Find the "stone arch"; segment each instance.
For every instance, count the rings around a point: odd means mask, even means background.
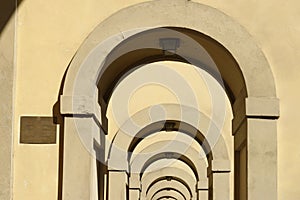
[[[163,183],[163,187],[167,186],[167,185],[178,184],[182,185],[186,189],[188,194],[192,197],[192,192],[190,187],[189,189],[189,186],[183,181],[185,180],[182,180],[176,177],[161,177],[152,182],[150,186],[149,187],[146,191],[146,196],[149,192],[149,190],[159,184]],[[159,185],[158,187],[160,187]]]
[[[160,188],[154,188],[153,190],[157,189],[157,192],[156,191],[152,191],[151,189],[147,195],[148,199],[150,196],[150,198],[154,196],[156,193],[163,190],[167,190],[171,188],[177,191],[183,196],[184,196],[184,199],[191,199],[191,197],[188,193],[186,189],[187,188],[185,188],[181,185],[171,184],[169,188],[167,184],[168,183],[161,183]]]
[[[147,116],[151,107],[143,109],[135,114],[119,129],[112,142],[108,156],[108,168],[114,170],[122,170],[129,171],[128,166],[128,160],[130,160],[131,152],[137,144],[138,141],[133,145],[132,145],[136,138],[138,140],[147,136],[161,130],[164,130],[165,124],[170,121],[174,124],[173,129],[176,131],[182,132],[188,135],[193,139],[200,143],[208,157],[210,163],[212,159],[219,160],[229,160],[228,151],[219,129],[207,116],[195,109],[187,106],[172,104],[160,104],[164,109],[165,115],[164,117],[158,116],[157,118],[153,117],[150,120]],[[131,120],[137,121],[140,124],[141,130],[136,128],[131,129],[130,135],[122,130],[127,130],[132,125]],[[189,120],[194,117],[198,120]],[[174,122],[180,122],[177,124]],[[213,136],[219,136],[216,138]]]
[[[162,200],[175,199],[176,200],[174,197],[170,196],[163,196],[165,197],[158,198],[158,200]]]
[[[130,135],[123,131],[132,125],[130,121],[122,126],[114,137],[108,156],[108,171],[118,171],[122,172],[126,170],[129,174],[129,164],[131,153],[127,153],[132,151],[136,145],[132,145],[132,144],[136,138],[143,138],[160,130],[164,130],[165,123],[169,121],[177,121],[181,120],[178,126],[176,124],[173,126],[174,130],[185,133],[190,136],[192,140],[198,141],[207,155],[209,165],[208,169],[209,173],[207,175],[209,181],[207,183],[207,179],[198,179],[196,168],[194,164],[190,164],[190,165],[197,177],[198,182],[196,188],[204,190],[207,192],[212,192],[216,195],[226,190],[225,194],[229,195],[229,186],[227,185],[218,190],[208,189],[208,187],[212,187],[213,183],[217,185],[218,180],[213,181],[214,177],[223,176],[220,180],[229,182],[229,173],[231,168],[228,155],[228,150],[221,134],[219,135],[220,131],[209,118],[202,113],[193,108],[172,104],[160,104],[164,108],[165,114],[164,119],[159,116],[156,118],[151,116],[151,121],[147,118],[150,108],[143,109],[132,116],[129,120],[137,120],[141,126],[141,130],[137,129],[131,129]],[[212,143],[209,137],[213,134],[218,135],[216,143]],[[200,120],[192,121],[193,125],[188,124],[189,123],[189,117],[195,118]],[[136,179],[133,183],[138,184],[138,178],[135,174],[134,179]],[[156,156],[165,157],[164,154],[153,155],[154,160]],[[187,158],[184,162],[191,163]],[[185,156],[181,154],[180,157],[184,158]],[[175,156],[179,156],[178,154],[174,154]]]
[[[149,189],[148,193],[146,194],[148,198],[154,196],[154,194],[158,191],[162,189],[169,188],[175,188],[179,191],[184,195],[185,199],[190,200],[192,197],[188,190],[185,186],[178,182],[172,181],[168,181],[167,180],[159,182]]]
[[[115,47],[130,37],[142,32],[156,28],[169,27],[193,31],[207,44],[206,50],[210,52],[227,52],[228,60],[228,65],[216,64],[222,78],[227,85],[227,93],[232,92],[234,98],[231,102],[234,116],[233,125],[233,134],[235,138],[235,199],[257,199],[263,194],[266,199],[277,199],[277,157],[276,120],[279,116],[279,102],[276,96],[275,82],[269,65],[262,51],[244,28],[228,16],[218,10],[198,3],[179,0],[174,1],[168,0],[160,0],[143,3],[121,10],[97,26],[81,46],[71,62],[67,72],[62,95],[60,99],[61,112],[65,118],[64,130],[67,136],[72,131],[72,135],[65,137],[64,153],[63,198],[74,199],[79,195],[88,200],[90,195],[82,185],[89,185],[90,180],[86,178],[86,172],[76,176],[77,171],[72,169],[75,163],[81,163],[81,159],[72,155],[81,144],[78,140],[74,121],[83,121],[82,117],[92,119],[88,121],[96,128],[94,132],[100,134],[107,131],[107,123],[105,115],[107,104],[102,97],[104,91],[98,93],[98,85],[105,60]],[[92,167],[79,164],[77,170],[87,172]],[[77,153],[89,160],[88,156],[82,151]],[[68,182],[78,182],[78,184],[67,186]],[[217,64],[220,57],[217,56],[215,60]],[[163,11],[168,6],[168,12]],[[243,170],[246,174],[241,177]],[[262,146],[267,141],[267,145]],[[216,196],[212,198],[222,198]]]
[[[197,188],[201,189],[206,188],[208,188],[207,168],[208,166],[206,158],[207,157],[202,157],[202,160],[198,151],[191,147],[189,147],[185,152],[184,156],[188,157],[190,161],[194,163],[193,167],[197,169],[193,170],[196,177],[198,181],[197,184]],[[141,170],[134,169],[133,171],[141,171],[141,175],[133,173],[130,170],[130,176],[129,183],[130,183],[132,188],[134,188],[134,186],[132,185],[140,185],[139,183],[139,179],[143,174],[144,169],[142,169],[145,165],[149,163],[144,163],[144,161],[137,159],[140,156],[136,156],[131,159],[131,168],[135,168],[134,164],[135,165],[140,165],[137,167]],[[144,152],[153,151],[151,150],[156,149],[157,145],[151,144],[147,146],[137,155],[142,155],[143,159],[144,160],[149,158],[149,156],[147,153],[144,157]],[[171,141],[166,140],[158,142],[156,144],[167,145],[168,142],[173,142]],[[176,152],[176,150],[172,151],[172,148],[167,148],[164,150],[168,150],[168,152],[172,152],[172,153]],[[174,155],[177,160],[181,160],[179,157],[182,155]],[[175,146],[180,146],[180,142],[176,142]],[[185,183],[181,181],[182,185],[186,185]],[[182,163],[183,162],[187,163],[183,159]],[[166,179],[165,176],[162,180]],[[144,195],[143,192],[145,191],[142,191],[142,195]],[[166,156],[162,156],[163,159]],[[178,179],[178,182],[180,182],[180,179]],[[132,184],[131,182],[136,183]],[[151,158],[150,159],[152,162]],[[195,198],[195,193],[194,196]]]
[[[156,199],[158,200],[162,200],[175,199],[176,200],[174,197],[170,196],[166,196]]]
[[[145,191],[155,182],[159,179],[161,179],[165,177],[171,177],[174,179],[179,179],[186,183],[187,187],[191,189],[192,196],[197,196],[196,186],[197,184],[196,178],[192,176],[184,170],[179,168],[169,167],[165,168],[164,168],[158,171],[149,172],[144,174],[142,178],[142,190],[144,193],[143,192],[142,196],[146,197],[145,195]]]
[[[85,92],[81,91],[88,96],[93,96],[99,79],[99,75],[103,70],[98,68],[115,45],[116,46],[130,36],[149,29],[144,27],[183,27],[191,29],[207,35],[222,44],[232,55],[237,62],[245,81],[245,86],[246,94],[251,97],[276,97],[276,93],[274,79],[269,65],[262,51],[256,44],[247,31],[240,25],[234,21],[228,16],[218,10],[202,4],[191,2],[187,2],[180,0],[173,1],[167,0],[158,0],[160,1],[142,3],[119,11],[102,23],[98,25],[84,42],[73,59],[67,74],[63,93],[67,96],[73,96],[74,88],[74,82],[78,77],[79,71],[83,69],[85,77],[89,77],[89,83],[85,85]],[[96,56],[97,53],[93,52],[98,45],[113,35],[118,35],[113,39],[114,45],[110,44],[105,47],[109,49],[102,49],[99,58],[88,63],[87,57],[92,56]],[[136,21],[142,16],[144,17],[151,12],[151,19]],[[186,13],[190,14],[183,18],[177,17],[178,13]],[[166,5],[170,8],[167,12],[160,12]],[[257,83],[264,83],[261,87],[257,87]],[[81,66],[90,64],[90,67]],[[88,90],[91,86],[95,89]],[[231,84],[230,88],[235,88]],[[169,7],[170,2],[173,6]],[[126,15],[126,23],[124,21],[125,17]],[[133,29],[134,31],[126,32]],[[234,95],[238,98],[238,94]]]
[[[187,157],[190,162],[194,163],[195,170],[197,173],[197,179],[203,178],[207,178],[206,169],[208,166],[207,161],[206,163],[206,158],[201,158],[201,154],[191,147],[187,147],[184,155],[181,155],[182,152],[178,151],[178,146],[183,146],[182,142],[175,142],[173,146],[169,147],[168,144],[173,141],[167,140],[163,140],[165,141],[160,141],[153,144],[147,146],[137,155],[133,158],[130,160],[132,160],[130,164],[130,172],[133,171],[139,171],[143,173],[146,167],[145,165],[150,163],[146,161],[152,160],[152,156],[155,156],[160,153],[168,152],[175,153],[175,155],[170,155],[177,159],[181,156],[183,156]],[[161,145],[167,147],[158,152],[153,153],[153,155],[150,155],[146,153],[148,152],[152,152],[156,150],[156,149],[160,149]],[[163,158],[167,156],[162,156]],[[178,154],[180,155],[176,155],[176,153]]]
[[[141,172],[140,170],[141,175],[140,176],[145,172],[150,165],[151,164],[159,160],[166,159],[172,159],[177,160],[183,162],[188,165],[195,175],[196,178],[199,179],[199,171],[198,171],[196,166],[188,157],[183,154],[169,151],[167,152],[159,153],[154,155],[146,160],[146,161],[141,167]]]
[[[176,195],[178,196],[177,199],[182,199],[187,200],[187,199],[183,192],[180,190],[176,188],[173,188],[168,187],[160,189],[159,190],[155,192],[151,197],[150,195],[150,199],[158,199],[162,197],[165,197],[167,195],[173,196],[174,195],[175,196]],[[173,192],[173,195],[170,195],[172,194]],[[180,195],[177,195],[178,193]]]
[[[167,188],[167,189],[159,191],[160,192],[155,193],[153,197],[150,199],[156,200],[162,198],[169,197],[173,197],[178,200],[186,200],[183,194],[179,191],[175,189],[171,188]]]

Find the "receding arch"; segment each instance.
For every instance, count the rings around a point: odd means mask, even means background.
[[[234,66],[232,70],[232,76],[235,76],[239,86],[240,87],[244,86],[244,80],[238,78],[242,77],[237,64],[230,54],[222,45],[205,35],[190,29],[175,27],[161,27],[147,30],[136,34],[127,38],[115,47],[107,57],[104,62],[99,76],[98,87],[103,93],[102,97],[105,102],[108,102],[117,84],[132,71],[137,69],[143,65],[160,61],[174,61],[188,63],[200,68],[206,71],[216,79],[226,91],[231,101],[234,102],[235,98],[242,88],[236,88],[235,87],[233,92],[227,83],[233,80],[231,79],[226,80],[221,78],[220,72],[216,65],[221,65]],[[162,49],[157,45],[157,41],[167,36],[169,38],[176,38],[180,40],[180,45],[175,54],[166,55]],[[217,49],[219,48],[223,49],[223,51]],[[221,56],[222,62],[220,59]]]
[[[172,7],[166,12],[160,12],[163,7],[168,6],[171,0],[159,0],[161,1],[143,3],[121,10],[109,18],[104,22],[98,25],[81,46],[71,63],[67,75],[63,93],[67,96],[82,95],[93,97],[97,93],[97,85],[99,80],[102,80],[100,73],[104,71],[101,69],[103,62],[114,48],[128,38],[141,32],[155,28],[166,27],[182,28],[206,35],[206,39],[217,42],[213,45],[209,45],[209,41],[204,40],[203,45],[208,44],[207,51],[216,53],[227,51],[228,56],[232,56],[233,63],[225,65],[217,65],[222,77],[231,89],[237,99],[241,94],[241,88],[235,89],[238,85],[232,77],[233,70],[242,72],[236,78],[240,77],[245,81],[244,88],[244,96],[257,97],[265,96],[272,97],[276,97],[276,93],[274,79],[269,65],[265,58],[263,53],[253,40],[246,30],[225,14],[215,9],[208,6],[193,2],[187,2],[180,0],[172,1]],[[151,17],[146,20],[136,20],[149,13],[149,6],[151,9]],[[180,13],[186,13],[190,13],[183,18],[178,17],[174,18],[169,16],[176,16]],[[75,81],[85,85],[74,90],[75,85]],[[80,73],[84,77],[90,77],[88,83],[84,80],[80,80]],[[105,103],[100,100],[101,108],[105,110]],[[262,83],[260,87],[256,87],[257,83]],[[100,91],[100,97],[106,93]],[[191,37],[197,37],[190,33]],[[99,48],[99,44],[104,44],[100,47]],[[104,113],[101,117],[105,117]],[[110,38],[109,43],[107,38]]]
[[[148,193],[149,189],[153,187],[156,183],[158,183],[162,181],[175,181],[181,184],[186,187],[186,188],[191,196],[193,195],[191,189],[185,181],[180,178],[179,178],[175,176],[167,176],[165,177],[160,177],[153,181],[149,186],[146,191],[146,195]]]
[[[206,159],[206,157],[201,157],[201,153],[196,151],[193,147],[187,145],[179,141],[166,140],[160,141],[153,144],[147,146],[133,158],[131,159],[130,166],[130,172],[138,172],[138,171],[142,174],[150,163],[158,159],[167,157],[168,159],[172,158],[180,160],[190,165],[196,175],[198,180],[201,178],[207,178],[206,169],[208,166]],[[181,152],[180,147],[183,147],[184,152]],[[161,147],[166,147],[162,149]]]
[[[172,199],[176,200],[177,199],[171,196],[164,196],[157,199],[158,200],[171,199]]]
[[[62,96],[60,98],[61,113],[69,119],[65,125],[65,133],[74,132],[73,125],[69,126],[71,119],[77,121],[79,117],[93,117],[99,127],[99,134],[107,132],[106,110],[107,102],[102,98],[105,92],[98,89],[98,85],[103,64],[108,56],[115,47],[128,38],[139,33],[157,28],[170,27],[195,31],[199,37],[201,33],[221,45],[214,49],[210,44],[206,49],[212,48],[213,51],[228,51],[239,68],[235,69],[235,65],[217,65],[222,78],[231,90],[236,100],[231,102],[234,116],[233,125],[233,133],[235,137],[235,162],[239,161],[239,153],[242,148],[246,148],[246,176],[249,177],[243,185],[248,190],[247,199],[257,199],[262,194],[267,195],[266,199],[277,199],[277,159],[276,120],[279,116],[279,104],[276,95],[275,84],[271,69],[262,51],[244,28],[225,14],[213,8],[198,3],[181,0],[160,0],[143,3],[121,10],[97,26],[81,46],[74,57],[67,72]],[[73,169],[73,162],[66,162],[70,160],[78,160],[78,166],[88,171],[89,166],[82,165],[73,152],[78,144],[68,140],[65,144],[64,159],[64,180],[73,180],[75,176],[80,183],[71,187],[64,187],[64,194],[72,198],[73,191],[77,191],[87,198],[85,192],[80,190],[82,184],[87,183],[84,173],[77,177]],[[240,71],[236,78],[231,76],[234,71]],[[235,80],[237,78],[245,82],[239,88],[239,81]],[[260,150],[261,154],[257,155],[255,149]],[[256,165],[263,160],[262,166]],[[269,144],[262,147],[265,141]],[[254,187],[258,184],[265,187]],[[168,7],[168,12],[165,12],[165,7]],[[241,167],[237,164],[237,171]],[[238,172],[235,177],[239,179]],[[266,131],[263,127],[268,127]]]
[[[148,189],[148,192],[146,192],[146,196],[148,197],[152,197],[158,191],[165,188],[174,188],[181,192],[184,196],[186,200],[187,199],[190,200],[192,197],[192,192],[191,194],[188,188],[187,188],[179,182],[175,181],[171,181],[166,180],[158,182]]]
[[[196,191],[197,183],[196,178],[192,176],[184,170],[179,168],[169,167],[165,168],[164,168],[158,171],[148,172],[144,174],[141,180],[142,191],[144,195],[145,195],[147,188],[149,188],[151,184],[159,179],[166,177],[176,177],[176,179],[179,179],[186,183],[189,188],[190,188],[193,195],[194,196],[196,195]]]
[[[153,122],[147,126],[143,127],[135,136],[131,142],[128,148],[128,152],[133,152],[133,151],[138,144],[145,138],[159,131],[177,131],[185,134],[195,139],[196,142],[199,143],[207,156],[209,157],[211,153],[211,148],[206,139],[203,133],[197,129],[197,128],[190,124],[184,121],[180,121],[175,118],[173,121],[171,116],[170,119],[168,119],[157,121],[153,120]],[[182,109],[182,110],[186,108],[192,110],[192,108],[184,107],[186,106],[177,105],[178,107],[174,109]],[[145,109],[140,111],[138,112],[140,113],[150,109],[153,107],[149,107]],[[162,107],[169,106],[166,104],[161,104]],[[197,112],[195,108],[192,112]],[[166,109],[166,111],[171,111],[168,109]],[[130,160],[131,155],[130,153],[129,158]]]
[[[208,157],[210,156],[209,161],[213,159],[218,160],[229,160],[228,151],[219,128],[206,116],[204,114],[193,108],[185,106],[173,104],[160,104],[164,109],[166,115],[163,119],[162,116],[152,117],[151,120],[147,117],[149,113],[149,108],[143,109],[135,114],[120,128],[111,145],[108,157],[108,167],[115,170],[124,170],[129,171],[128,166],[128,162],[131,152],[140,140],[145,137],[158,131],[164,130],[166,121],[172,121],[174,124],[173,129],[180,132],[186,133],[192,137],[190,138],[195,138],[202,145],[204,150]],[[142,128],[141,129],[134,127],[131,128],[132,124],[132,120],[138,121]],[[131,130],[130,135],[125,130]],[[180,120],[180,123],[176,123]],[[131,144],[135,143],[135,145]]]
[[[129,166],[130,154],[129,149],[133,146],[132,143],[136,138],[144,138],[145,134],[147,136],[161,130],[165,127],[165,123],[170,121],[173,123],[181,119],[179,126],[177,128],[175,123],[170,130],[174,130],[189,134],[191,136],[195,136],[196,140],[201,141],[203,137],[205,140],[201,142],[201,145],[206,144],[204,150],[206,150],[210,173],[209,175],[208,173],[210,185],[214,182],[212,174],[218,172],[226,172],[222,175],[225,176],[222,180],[229,180],[228,173],[231,167],[229,163],[229,159],[227,147],[217,126],[206,116],[197,110],[193,108],[185,106],[173,104],[161,104],[165,112],[165,116],[155,116],[151,117],[151,122],[147,117],[149,113],[149,107],[143,110],[138,112],[130,118],[130,120],[134,119],[138,120],[140,125],[142,124],[141,129],[134,126],[132,127],[131,121],[129,121],[123,125],[113,139],[108,157],[108,170],[126,171],[129,172]],[[194,169],[194,174],[198,175],[193,164],[188,159],[184,162],[190,163],[191,168]],[[189,121],[190,118],[194,119],[196,115],[196,121]],[[228,185],[223,189],[229,191]],[[186,156],[180,155],[183,159]],[[126,129],[132,131],[126,132]],[[211,190],[215,193],[219,193],[218,192]],[[192,141],[195,138],[191,137]],[[158,156],[164,155],[162,153]],[[216,183],[219,181],[214,181]]]
[[[143,173],[146,171],[150,164],[151,164],[156,161],[167,158],[168,159],[172,159],[177,160],[183,162],[189,166],[195,175],[195,176],[199,181],[199,176],[198,171],[195,164],[186,156],[185,155],[174,152],[164,152],[155,155],[151,157],[147,160],[146,161],[142,167],[140,173],[141,173],[140,177],[142,177]]]
[[[158,199],[162,197],[169,196],[173,196],[176,198],[174,199],[181,200],[187,200],[183,194],[178,190],[174,188],[165,188],[163,189],[162,189],[158,191],[151,197],[149,198],[152,200]]]

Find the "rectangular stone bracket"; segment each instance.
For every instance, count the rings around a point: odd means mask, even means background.
[[[209,186],[208,179],[202,179],[198,181],[197,185],[197,189],[200,190],[208,190],[209,188]]]
[[[250,117],[254,117],[261,118],[259,117],[266,118],[272,118],[276,119],[279,118],[279,99],[277,98],[256,97],[255,97],[248,97],[250,98],[246,98],[246,116]]]
[[[231,164],[229,160],[212,160],[211,167],[209,167],[207,168],[207,172],[208,176],[212,173],[223,173],[227,172],[225,173],[231,172]]]
[[[279,111],[279,99],[274,97],[275,98],[263,97],[249,97],[245,99],[239,99],[234,103],[233,110],[234,114],[234,118],[232,121],[232,128],[233,136],[247,118],[271,119],[278,119],[280,114]]]
[[[131,175],[130,173],[129,181],[130,179],[129,184],[129,188],[133,189],[137,189],[141,190],[141,187],[139,179],[140,174],[136,173],[132,173]]]
[[[92,97],[88,96],[71,96],[61,95],[60,98],[60,110],[61,114],[66,115],[92,115],[97,121],[97,122],[101,124],[102,120],[101,119],[101,110],[99,105]]]

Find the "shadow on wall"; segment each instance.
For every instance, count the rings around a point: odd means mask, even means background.
[[[63,93],[63,89],[67,72],[69,68],[69,66],[68,66],[63,76],[60,87],[58,95],[58,99],[56,103],[54,105],[52,109],[53,119],[54,120],[53,123],[58,124],[59,124],[59,157],[58,176],[58,194],[57,198],[58,200],[62,200],[62,196],[63,178],[63,161],[64,137],[64,121],[62,116],[60,112],[60,95],[64,94]]]
[[[16,9],[23,1],[24,0],[4,0],[6,1],[1,1],[0,6],[0,36],[5,26],[9,20],[10,18],[14,13]]]

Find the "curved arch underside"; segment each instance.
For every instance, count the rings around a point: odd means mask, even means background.
[[[129,171],[128,161],[129,162],[134,149],[144,138],[159,131],[166,130],[166,123],[172,123],[171,130],[169,126],[168,130],[179,131],[188,135],[194,140],[198,142],[202,147],[207,157],[209,163],[212,159],[229,160],[227,146],[219,130],[209,118],[202,113],[193,108],[172,104],[162,104],[163,105],[166,115],[163,122],[158,116],[158,119],[151,119],[151,122],[146,121],[141,119],[147,119],[149,107],[135,114],[132,119],[136,118],[146,125],[137,129],[133,127],[133,129],[128,128],[132,125],[130,120],[123,125],[115,136],[114,139],[110,145],[110,150],[108,156],[108,165],[109,169]],[[188,118],[192,117],[196,116],[198,120],[189,122]],[[130,136],[125,130],[135,130],[130,132]],[[178,110],[179,115],[176,114],[175,110]],[[183,117],[185,112],[187,118]],[[178,121],[180,118],[182,121]]]
[[[130,173],[140,172],[141,177],[148,167],[154,162],[158,160],[167,158],[168,159],[174,159],[186,163],[192,170],[196,176],[198,180],[201,178],[207,178],[206,169],[208,166],[207,162],[206,157],[201,157],[202,154],[190,146],[179,141],[165,140],[167,141],[159,141],[144,147],[144,149],[135,156],[130,163]]]
[[[163,181],[169,181],[167,182],[174,181],[175,181],[183,185],[188,191],[190,195],[191,196],[192,196],[192,192],[191,189],[187,183],[183,180],[175,176],[167,176],[165,177],[160,177],[153,181],[146,190],[146,195],[147,195],[150,189],[156,184]]]
[[[190,167],[197,178],[198,180],[199,178],[199,177],[197,169],[194,163],[187,157],[185,155],[174,152],[162,152],[164,153],[160,153],[153,156],[146,161],[142,167],[141,172],[140,170],[141,175],[140,176],[144,173],[150,164],[159,160],[167,158],[168,159],[173,159],[181,161],[185,163]]]
[[[106,103],[108,102],[114,89],[121,80],[134,70],[146,64],[165,60],[188,63],[203,69],[213,76],[221,85],[226,91],[230,100],[234,103],[235,97],[242,94],[240,94],[245,84],[238,65],[232,56],[221,44],[209,37],[196,31],[187,28],[169,27],[160,27],[142,32],[128,38],[113,49],[106,59],[103,65],[99,76],[98,87],[101,92],[100,95]],[[179,44],[175,54],[166,54],[163,47],[159,46],[159,41],[166,38],[174,38],[179,40]],[[230,71],[231,75],[224,76]],[[236,87],[229,87],[229,85],[233,85]]]
[[[147,189],[151,187],[155,183],[161,180],[167,179],[170,180],[180,180],[178,181],[185,183],[183,184],[190,188],[191,193],[194,194],[197,183],[196,177],[191,175],[188,173],[183,169],[177,168],[167,167],[165,168],[164,168],[159,171],[147,172],[149,173],[144,174],[141,180],[142,188],[142,193],[146,193]]]
[[[171,196],[164,196],[157,199],[158,200],[165,200],[172,199],[176,200],[176,198]]]
[[[62,114],[93,116],[98,120],[99,126],[107,132],[107,122],[106,113],[109,100],[115,88],[121,80],[138,68],[149,63],[166,60],[190,63],[205,70],[221,84],[226,92],[231,102],[234,116],[241,120],[236,123],[244,128],[239,135],[243,136],[241,145],[246,145],[247,154],[245,163],[255,170],[245,172],[247,176],[257,171],[261,176],[266,168],[256,169],[253,160],[262,158],[266,155],[254,159],[253,146],[259,147],[246,142],[254,140],[249,136],[248,131],[260,137],[260,142],[267,139],[252,130],[261,126],[254,123],[272,124],[270,133],[277,133],[273,129],[277,123],[269,123],[266,118],[274,114],[267,109],[262,112],[256,110],[250,117],[264,116],[264,119],[253,120],[253,124],[248,123],[247,108],[245,104],[246,97],[261,98],[276,98],[276,93],[274,79],[269,65],[265,58],[263,53],[250,36],[241,26],[223,13],[202,4],[178,0],[173,2],[173,6],[166,13],[164,10],[172,0],[162,0],[143,3],[122,10],[97,26],[81,47],[70,64],[67,74],[63,94],[65,96],[71,96],[71,103],[62,107]],[[156,118],[154,122],[144,121],[141,129],[133,131],[130,136],[120,130],[116,135],[113,142],[115,146],[111,146],[108,159],[108,170],[115,171],[125,174],[129,171],[130,154],[143,138],[162,130],[180,131],[193,137],[201,145],[208,156],[209,168],[209,188],[219,184],[218,180],[227,180],[231,168],[227,166],[228,154],[226,144],[221,136],[213,146],[206,133],[207,127],[191,123],[177,116],[173,117],[168,116],[163,119]],[[143,192],[160,177],[175,176],[185,181],[190,189],[198,190],[198,181],[196,177],[174,168],[164,168],[157,172],[144,173],[138,182]],[[181,192],[173,188],[165,188],[157,191],[151,198],[155,200],[170,197],[177,199],[187,199]],[[222,198],[224,190],[226,194],[224,199],[228,199],[229,194],[226,186],[217,193],[215,189],[210,195],[217,199]],[[77,96],[88,98],[87,103],[83,106],[74,104]],[[164,46],[164,41],[170,39],[178,42],[175,49]],[[168,151],[150,158],[150,164],[161,158],[168,157]],[[270,149],[274,154],[269,163],[276,159],[276,147],[270,145]],[[251,182],[252,184],[257,180],[261,185],[266,179],[258,178]],[[181,13],[190,13],[183,18],[177,16]],[[144,20],[140,20],[146,14],[151,17]],[[219,132],[218,127],[213,127],[213,131]],[[268,164],[274,169],[278,165]],[[271,190],[276,190],[276,187],[270,186]],[[271,183],[272,177],[265,182]],[[240,147],[234,147],[238,153]],[[246,181],[243,187],[248,188]],[[187,163],[191,160],[182,159]],[[277,175],[272,170],[271,175]],[[260,99],[254,101],[260,103]],[[261,190],[255,190],[256,194]],[[246,125],[242,124],[246,120]]]
[[[232,104],[238,99],[242,99],[246,97],[276,97],[274,79],[270,67],[263,54],[251,37],[241,26],[223,13],[204,5],[198,3],[181,1],[172,1],[172,8],[165,12],[160,9],[168,6],[170,0],[160,0],[160,1],[141,3],[120,11],[95,28],[83,44],[70,64],[65,81],[63,95],[74,97],[80,95],[97,98],[100,105],[100,111],[96,107],[88,112],[97,116],[100,112],[103,129],[107,132],[107,123],[106,114],[108,102],[113,90],[122,77],[130,73],[136,68],[150,62],[165,60],[173,60],[183,62],[190,62],[206,70],[222,84],[226,91]],[[175,54],[167,55],[159,40],[167,38],[179,38],[180,42]],[[148,7],[152,9],[151,19],[136,21],[136,19],[144,18],[145,13],[149,13]],[[179,13],[190,13],[183,18],[174,18],[169,16],[177,16]],[[198,19],[206,19],[205,22]],[[88,76],[89,82],[85,81]]]
[[[181,198],[185,200],[188,200],[183,193],[179,190],[175,188],[165,187],[167,188],[163,188],[157,191],[153,194],[154,195],[150,197],[150,199],[154,199],[159,198],[163,196],[165,196],[166,192],[167,193],[173,194],[171,193],[179,194],[179,198]]]

